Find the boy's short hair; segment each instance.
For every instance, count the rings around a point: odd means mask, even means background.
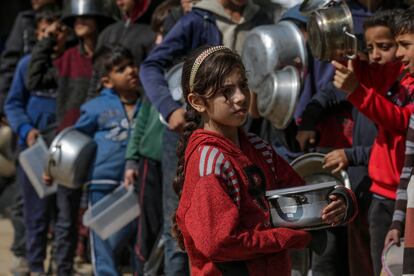
[[[60,7],[56,4],[51,3],[53,4],[48,4],[44,5],[37,10],[35,14],[35,20],[36,24],[44,20],[50,23],[51,23],[57,20],[61,17],[61,11]]]
[[[391,31],[394,30],[395,21],[396,19],[404,11],[401,9],[391,9],[389,10],[385,10],[377,12],[373,15],[369,17],[364,21],[363,26],[364,32],[369,28],[382,26],[384,27],[388,27]]]
[[[394,26],[393,31],[394,36],[396,36],[410,33],[414,34],[414,8],[413,6],[403,12],[398,16],[396,17]]]
[[[157,33],[162,33],[162,30],[165,20],[169,14],[171,9],[175,7],[179,7],[180,5],[180,1],[174,0],[167,0],[163,2],[154,10],[154,11],[151,18],[151,22],[150,25],[152,30]]]
[[[95,53],[93,59],[93,67],[94,73],[97,77],[99,79],[108,75],[114,67],[122,63],[123,61],[128,60],[135,61],[133,54],[125,47],[119,44],[106,44],[99,48]],[[97,86],[97,91],[101,90],[101,85]]]

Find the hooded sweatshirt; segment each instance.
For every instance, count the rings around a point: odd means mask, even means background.
[[[257,136],[239,131],[240,148],[228,139],[218,134],[200,129],[195,131],[191,136],[185,154],[185,179],[182,193],[177,212],[177,222],[183,234],[185,246],[190,259],[192,275],[225,275],[225,271],[239,275],[290,275],[291,267],[287,249],[294,248],[304,248],[310,240],[310,235],[304,231],[271,227],[269,206],[264,197],[266,190],[304,184],[302,180],[289,165],[273,152],[270,146]]]

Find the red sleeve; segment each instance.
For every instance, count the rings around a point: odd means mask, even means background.
[[[368,88],[361,84],[355,91],[348,96],[348,100],[361,112],[374,122],[384,128],[395,133],[402,135],[406,134],[410,116],[414,111],[414,104],[410,104],[404,107],[400,107],[394,104],[378,93],[372,88]]]
[[[239,210],[230,198],[221,184],[224,181],[218,176],[214,175],[210,175],[200,179],[196,185],[191,202],[191,204],[185,215],[185,225],[191,236],[197,249],[205,256],[214,262],[226,261],[243,260],[257,258],[267,254],[272,253],[291,248],[304,248],[310,240],[310,235],[303,231],[294,230],[283,228],[265,229],[261,230],[253,229],[243,229],[240,224]]]

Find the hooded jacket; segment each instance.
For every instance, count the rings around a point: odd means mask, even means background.
[[[414,77],[409,74],[405,74],[397,84],[399,88],[391,90],[397,91],[395,96],[391,97],[391,101],[386,98],[389,89],[403,73],[401,64],[389,64],[381,66],[373,67],[364,62],[354,63],[354,71],[361,85],[352,93],[348,96],[348,100],[361,112],[378,125],[378,134],[374,142],[371,152],[368,169],[370,178],[372,179],[371,191],[376,194],[386,198],[392,199],[396,199],[396,191],[400,180],[400,176],[404,162],[405,142],[406,134],[409,124],[410,115],[414,112]]]
[[[310,235],[306,232],[284,228],[271,228],[271,222],[269,204],[264,196],[266,190],[285,188],[304,184],[304,182],[282,158],[275,154],[271,147],[259,137],[253,134],[246,134],[240,129],[239,134],[240,147],[236,146],[233,142],[222,136],[212,132],[200,129],[195,131],[191,136],[185,152],[185,167],[184,171],[185,179],[177,213],[177,222],[183,234],[185,247],[190,258],[192,276],[205,275],[290,275],[291,271],[290,262],[287,249],[305,247],[310,240]],[[356,208],[351,211],[356,213]]]
[[[175,110],[181,107],[180,103],[175,101],[170,94],[167,83],[164,76],[164,70],[172,66],[174,61],[185,56],[193,50],[204,45],[214,46],[223,44],[233,49],[242,43],[246,31],[251,29],[256,26],[273,23],[270,19],[249,0],[244,10],[242,21],[236,24],[230,20],[217,0],[203,0],[194,7],[192,11],[182,17],[166,36],[161,44],[157,45],[151,53],[141,65],[140,76],[145,92],[151,101],[164,118],[168,119],[169,115]],[[226,42],[231,42],[232,45],[227,45]]]

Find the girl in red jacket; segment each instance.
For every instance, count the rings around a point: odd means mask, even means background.
[[[277,156],[269,145],[257,136],[245,133],[241,127],[247,118],[250,101],[250,91],[248,87],[245,69],[239,56],[231,50],[222,45],[198,50],[185,61],[182,77],[182,87],[187,104],[186,123],[178,148],[179,162],[174,187],[181,198],[174,219],[174,231],[179,243],[187,252],[190,259],[192,275],[290,275],[291,271],[287,248],[304,248],[311,241],[311,235],[307,232],[283,228],[272,228],[269,207],[264,195],[266,190],[304,184],[302,180],[287,163]],[[325,222],[334,225],[342,223],[348,212],[343,201],[335,196],[331,196],[332,203],[324,209],[322,216]]]

